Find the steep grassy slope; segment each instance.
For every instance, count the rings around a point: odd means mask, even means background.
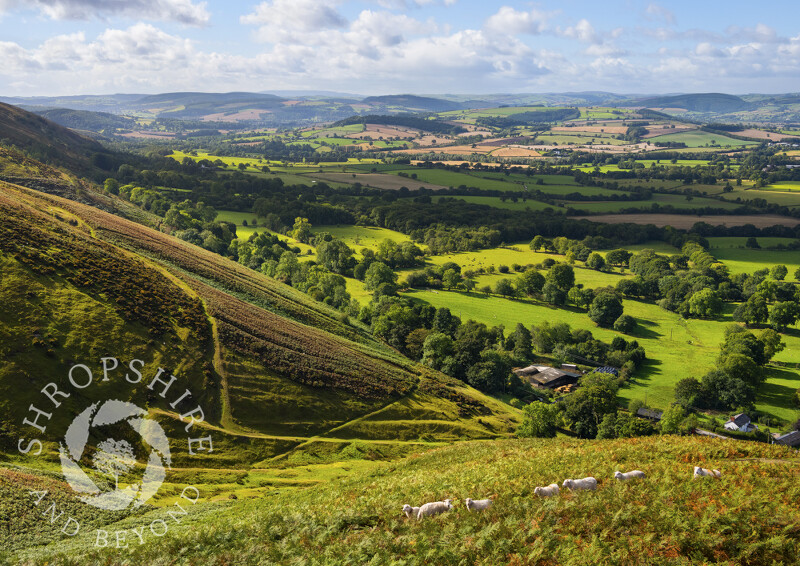
[[[299,292],[240,265],[152,229],[83,204],[9,184],[0,184],[0,300],[0,395],[3,411],[2,447],[14,451],[24,412],[46,382],[61,377],[74,362],[98,364],[101,356],[146,360],[145,372],[164,367],[185,378],[206,412],[207,426],[220,433],[220,450],[203,465],[231,470],[298,451],[316,435],[345,440],[338,448],[343,449],[354,439],[377,441],[485,438],[508,433],[517,421],[513,410],[455,381],[413,363],[374,339],[365,329],[349,324],[337,312]],[[182,426],[174,410],[158,406],[143,385],[134,389],[131,399],[154,412],[169,431],[179,435]],[[106,399],[114,384],[100,383],[91,399]],[[329,450],[321,460],[334,461],[337,455]],[[86,398],[70,399],[78,407]]]
[[[228,503],[196,509],[162,539],[150,538],[123,551],[115,549],[97,550],[88,534],[59,547],[55,545],[20,555],[35,563],[76,564],[69,556],[80,556],[83,564],[301,564],[571,564],[795,564],[800,550],[800,519],[795,506],[800,493],[798,452],[784,447],[715,439],[667,437],[608,441],[579,441],[567,439],[462,443],[411,456],[402,462],[385,463],[349,478],[308,489],[245,502]],[[558,497],[539,499],[533,495],[533,487],[593,474],[600,484],[596,492],[561,493]],[[448,498],[456,500],[455,508],[445,515],[417,522],[405,519],[401,506]],[[495,496],[494,506],[486,513],[468,513],[462,499]],[[612,478],[614,470],[642,469],[648,478],[621,484]],[[722,479],[691,480],[693,465],[722,469]],[[143,520],[133,516],[113,528],[130,528]]]
[[[95,141],[37,115],[8,104],[0,103],[0,131],[5,144],[11,144],[41,160],[70,168],[73,172],[89,173],[95,170],[111,154],[101,145]]]

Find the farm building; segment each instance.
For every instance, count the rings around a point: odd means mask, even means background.
[[[757,429],[758,427],[752,423],[750,418],[745,414],[741,413],[730,417],[729,421],[725,423],[724,428],[731,431],[750,432]]]
[[[636,413],[636,416],[642,418],[657,422],[661,420],[663,412],[657,410],[645,408],[639,408]]]
[[[775,443],[800,448],[800,431],[793,431],[783,435],[779,435],[775,437]]]
[[[615,376],[619,376],[619,371],[617,368],[609,366],[603,366],[594,369],[591,373],[605,373],[610,374]]]
[[[513,370],[516,375],[522,379],[526,380],[532,385],[536,387],[542,387],[552,389],[567,385],[576,385],[581,373],[577,371],[568,371],[547,366],[536,365],[532,365],[527,367]]]

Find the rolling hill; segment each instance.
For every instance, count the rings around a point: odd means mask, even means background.
[[[386,95],[382,96],[372,96],[364,98],[360,103],[380,107],[398,107],[404,110],[411,111],[443,112],[462,109],[463,105],[458,103],[441,99],[411,95]]]
[[[689,94],[670,96],[664,96],[641,99],[627,105],[644,106],[650,108],[679,108],[691,112],[722,114],[752,109],[753,105],[734,95],[715,93],[701,93],[699,94]]]

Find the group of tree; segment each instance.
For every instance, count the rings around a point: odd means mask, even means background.
[[[716,368],[708,372],[699,380],[693,377],[684,378],[677,383],[675,389],[675,401],[687,409],[710,409],[719,410],[752,409],[757,391],[765,379],[765,365],[774,355],[785,347],[780,335],[772,329],[766,329],[757,336],[752,332],[736,324],[726,327],[725,338],[716,362]]]

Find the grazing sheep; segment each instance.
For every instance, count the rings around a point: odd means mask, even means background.
[[[465,498],[465,503],[468,510],[473,511],[482,511],[487,509],[491,506],[493,502],[491,499],[473,500],[469,498]]]
[[[557,496],[560,492],[558,484],[553,483],[548,486],[544,487],[536,487],[534,490],[534,494],[541,498],[553,496]]]
[[[595,490],[597,486],[597,480],[592,477],[587,477],[582,479],[565,479],[562,486],[568,488],[572,491],[583,490]]]
[[[419,511],[420,507],[413,507],[405,503],[402,509],[405,514],[408,518],[416,517]]]
[[[637,470],[624,473],[617,471],[614,473],[614,477],[618,480],[623,481],[632,479],[636,478],[640,478],[644,479],[646,477],[644,472]]]
[[[453,507],[450,499],[445,499],[447,500],[426,503],[421,506],[417,514],[417,519],[420,520],[426,516],[431,516],[446,512]]]
[[[707,469],[695,466],[694,469],[693,478],[695,479],[699,477],[708,477],[721,478],[721,471],[716,469],[710,470],[712,469]]]

